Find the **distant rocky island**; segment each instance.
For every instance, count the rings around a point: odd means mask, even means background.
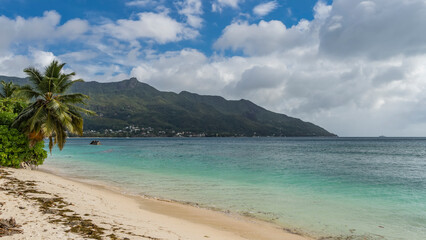
[[[185,91],[178,93],[160,91],[147,84],[140,82],[135,78],[116,82],[103,83],[95,82],[83,82],[74,84],[71,91],[90,95],[87,108],[97,112],[97,116],[85,117],[84,136],[91,137],[101,137],[105,136],[122,137],[212,137],[216,136],[225,137],[229,136],[244,137],[260,136],[303,137],[337,136],[314,124],[282,114],[271,112],[247,100],[227,100],[219,96],[205,96]],[[0,76],[0,80],[10,81],[20,85],[28,84],[28,80],[23,78]]]

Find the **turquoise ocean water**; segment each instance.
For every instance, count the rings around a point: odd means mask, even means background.
[[[45,163],[45,167],[53,169],[70,176],[100,181],[113,186],[119,187],[129,193],[195,203],[202,206],[256,217],[315,237],[340,236],[350,236],[354,239],[426,239],[426,138],[173,138],[115,139],[101,138],[102,146],[89,146],[91,139],[69,139],[63,151],[54,150]]]

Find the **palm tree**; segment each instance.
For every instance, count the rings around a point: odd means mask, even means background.
[[[19,86],[15,85],[12,82],[6,83],[3,79],[0,83],[2,85],[2,89],[0,93],[0,98],[10,98],[15,96],[19,91]]]
[[[55,60],[45,68],[44,74],[32,67],[23,70],[28,76],[33,86],[28,85],[21,87],[21,91],[30,99],[34,99],[34,101],[18,115],[12,125],[20,129],[27,134],[32,145],[39,141],[42,141],[45,137],[49,138],[49,148],[50,152],[55,144],[58,144],[59,149],[62,150],[66,141],[67,132],[82,135],[83,131],[83,122],[82,113],[93,115],[96,113],[83,108],[77,105],[84,103],[88,96],[78,93],[70,94],[65,93],[74,83],[84,81],[81,79],[71,80],[75,74],[74,72],[67,74],[62,73],[62,68],[66,65]]]

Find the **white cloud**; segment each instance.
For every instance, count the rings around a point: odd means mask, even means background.
[[[85,20],[77,19],[73,19],[66,22],[66,23],[61,26],[60,25],[57,29],[57,34],[60,36],[69,40],[73,40],[79,37],[88,31],[89,31],[90,27],[87,21]]]
[[[33,62],[33,64],[38,65],[36,66],[44,67],[50,64],[53,60],[57,59],[53,53],[51,52],[47,52],[39,50],[33,49],[31,50],[30,50]]]
[[[8,33],[3,35],[2,39],[6,38],[13,39],[24,39],[31,40],[48,38],[49,34],[55,31],[56,27],[59,23],[61,17],[57,12],[53,11],[45,11],[42,17],[37,17],[26,19],[19,16],[14,19],[9,19],[8,17],[2,16],[0,18],[0,26],[3,33]]]
[[[0,75],[11,76],[24,77],[23,69],[27,67],[32,63],[30,59],[26,56],[20,55],[13,55],[9,54],[11,55],[2,55],[0,58]]]
[[[295,25],[289,28],[286,27],[283,22],[276,20],[266,21],[262,20],[257,24],[250,24],[246,21],[236,21],[227,26],[220,37],[214,44],[214,48],[221,50],[225,50],[230,49],[234,51],[242,50],[247,55],[262,55],[285,51],[299,51],[297,52],[311,51],[317,49],[320,41],[320,29],[324,24],[328,17],[332,8],[320,1],[314,6],[314,20],[310,21],[302,19]]]
[[[131,75],[136,77],[141,80],[152,84],[160,89],[168,89],[177,91],[181,91],[187,89],[193,89],[194,84],[198,86],[197,89],[201,92],[205,93],[218,87],[217,82],[221,80],[215,67],[208,64],[209,59],[202,53],[194,49],[182,49],[184,50],[173,52],[167,52],[153,57],[150,61],[140,65],[132,70]]]
[[[367,57],[373,59],[381,59],[390,57],[401,54],[408,55],[422,53],[426,52],[426,25],[421,23],[426,22],[426,2],[421,0],[398,1],[394,0],[357,1],[353,0],[349,1],[337,0],[333,2],[332,10],[321,30],[321,47],[320,49],[323,53],[338,57]]]
[[[236,83],[235,87],[235,91],[257,91],[265,89],[273,89],[282,84],[282,80],[286,78],[286,72],[285,68],[281,68],[279,67],[275,68],[268,66],[262,66],[256,65],[255,67],[249,68],[242,73],[240,80]]]
[[[152,0],[132,0],[134,1],[129,1],[125,3],[126,6],[130,6],[133,7],[133,6],[140,7],[144,7],[154,5],[158,3],[160,1]]]
[[[258,5],[253,8],[253,13],[256,15],[261,17],[264,16],[268,15],[271,12],[278,7],[278,3],[275,1],[272,1],[268,2],[262,3]]]
[[[99,55],[95,52],[90,50],[81,50],[83,51],[69,52],[58,56],[58,57],[66,62],[85,61],[93,59],[97,57]]]
[[[104,82],[107,78],[108,82],[119,81],[130,78],[125,69],[121,65],[113,64],[102,65],[94,64],[83,64],[79,62],[75,62],[66,65],[71,68],[68,70],[76,72],[76,78],[81,78],[87,81],[93,81]]]
[[[72,40],[80,37],[89,30],[89,27],[87,21],[79,19],[72,19],[66,22],[62,25],[59,25],[61,17],[56,11],[45,11],[42,17],[36,17],[25,19],[19,16],[14,19],[11,19],[5,16],[0,16],[0,32],[2,33],[2,37],[0,37],[0,51],[8,49],[10,45],[16,42],[24,42],[34,44],[38,43],[41,44],[49,43],[58,39],[67,40]]]
[[[314,18],[317,19],[325,19],[329,17],[330,13],[331,9],[332,11],[332,6],[330,5],[328,5],[322,1],[318,1],[316,5],[314,7]]]
[[[234,9],[238,8],[240,2],[242,2],[242,0],[214,0],[212,4],[212,11],[215,12],[220,12],[226,7],[234,8]]]
[[[177,3],[178,9],[179,14],[186,16],[186,20],[187,24],[195,28],[199,28],[202,26],[203,20],[203,19],[199,16],[203,14],[202,5],[202,1],[200,0],[185,0]]]
[[[138,19],[136,20],[122,19],[118,20],[114,23],[109,23],[100,27],[100,30],[105,34],[121,40],[130,41],[140,39],[150,39],[160,43],[164,43],[178,41],[184,39],[190,39],[194,38],[198,35],[197,31],[182,24],[173,19],[165,13],[160,13],[144,12],[138,14]]]
[[[14,55],[12,54],[0,56],[0,75],[12,76],[25,77],[23,70],[24,69],[30,66],[42,69],[49,64],[52,60],[57,59],[53,53],[39,50],[35,49],[30,49],[28,56],[20,55]]]
[[[225,28],[221,37],[214,43],[214,48],[223,50],[230,49],[234,51],[241,50],[248,55],[262,55],[284,50],[293,50],[297,47],[305,46],[317,39],[317,36],[312,36],[312,31],[317,30],[311,27],[312,24],[305,20],[301,20],[298,24],[288,29],[281,21],[272,20],[268,22],[263,20],[256,24],[250,24],[245,21],[235,22]]]

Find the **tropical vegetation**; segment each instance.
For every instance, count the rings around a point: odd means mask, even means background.
[[[0,166],[13,167],[36,166],[42,164],[47,155],[46,151],[44,149],[44,141],[39,142],[30,147],[29,140],[27,136],[19,131],[19,130],[10,126],[18,114],[27,104],[21,100],[8,97],[0,99]]]
[[[41,141],[45,138],[49,138],[49,150],[51,150],[56,143],[61,151],[66,141],[67,136],[67,132],[79,135],[83,135],[83,122],[82,113],[94,115],[94,112],[83,108],[80,105],[85,103],[89,96],[78,93],[66,94],[67,90],[75,83],[84,81],[82,79],[72,80],[72,77],[75,76],[75,72],[67,74],[63,73],[62,70],[65,64],[54,60],[50,65],[46,67],[42,74],[38,69],[31,67],[24,69],[32,85],[23,86],[20,90],[28,99],[33,100],[17,117],[12,125],[28,135],[31,146]]]
[[[65,63],[60,63],[55,60],[41,72],[37,69],[32,67],[26,68],[24,71],[27,75],[31,85],[18,86],[10,82],[1,81],[0,98],[0,166],[15,167],[36,166],[42,164],[48,153],[44,149],[44,139],[49,138],[49,148],[50,152],[56,143],[61,151],[64,146],[68,133],[82,135],[83,131],[83,121],[82,114],[87,114],[94,115],[94,112],[81,107],[89,96],[78,93],[66,93],[74,83],[84,81],[80,79],[72,80],[75,75],[74,72],[67,74],[62,72]]]
[[[19,91],[19,86],[18,86],[11,82],[7,83],[3,80],[0,83],[2,86],[2,88],[0,92],[0,99],[11,98],[15,96],[16,96]]]

